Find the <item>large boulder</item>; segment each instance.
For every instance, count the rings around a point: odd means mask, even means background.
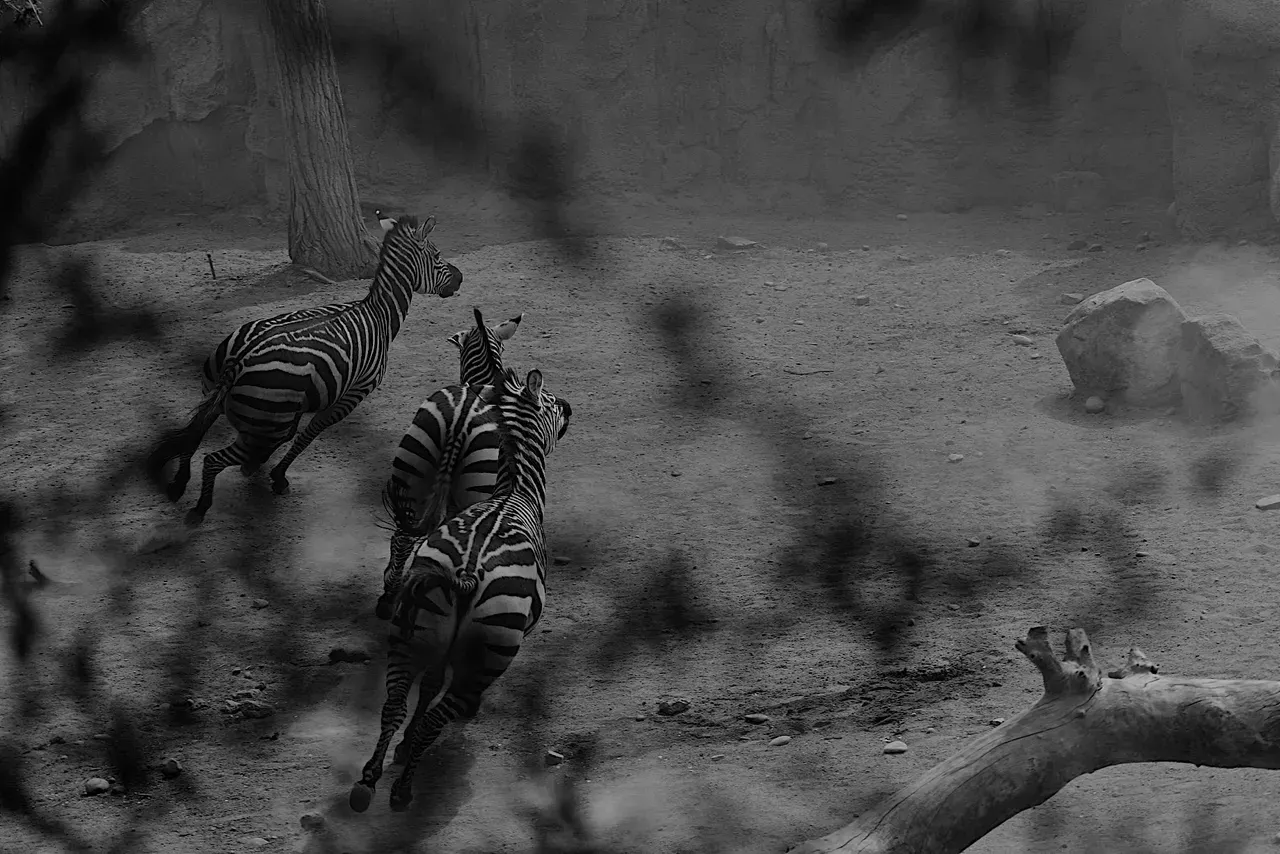
[[[1182,323],[1179,371],[1184,413],[1197,420],[1229,420],[1239,417],[1275,415],[1280,412],[1280,357],[1261,344],[1233,315],[1217,314],[1188,320]]]
[[[1079,304],[1069,315],[1056,340],[1057,347],[1078,392],[1083,395],[1097,395],[1139,406],[1160,406],[1175,403],[1180,396],[1179,351],[1185,314],[1173,298],[1150,279],[1141,278],[1094,295]]]

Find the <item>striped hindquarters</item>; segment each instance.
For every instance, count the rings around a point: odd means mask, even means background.
[[[202,383],[206,393],[215,385],[228,364],[234,364],[259,343],[282,328],[298,322],[333,316],[354,306],[355,302],[346,302],[302,309],[268,318],[252,321],[244,324],[224,338],[207,357],[202,367]]]
[[[434,393],[422,403],[395,451],[392,472],[384,491],[384,500],[398,530],[408,533],[411,528],[426,532],[434,530],[445,518],[491,496],[497,477],[500,441],[496,410],[479,389],[468,386],[449,386]],[[433,496],[447,497],[447,507],[437,500],[431,512],[427,506]],[[429,511],[435,519],[424,518]]]

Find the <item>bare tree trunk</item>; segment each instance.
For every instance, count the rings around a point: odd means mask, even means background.
[[[287,150],[289,185],[288,246],[293,263],[310,267],[338,280],[372,277],[376,268],[378,249],[360,217],[359,201],[350,151],[348,127],[333,50],[324,0],[266,0],[265,5],[274,41]]]
[[[1019,812],[1042,803],[1075,778],[1112,765],[1142,762],[1183,762],[1214,767],[1280,769],[1280,681],[1181,679],[1156,676],[1157,669],[1138,648],[1130,649],[1126,666],[1105,676],[1093,659],[1085,631],[1076,628],[1067,633],[1066,656],[1060,661],[1054,656],[1045,627],[1036,627],[1015,645],[1041,671],[1046,693],[1033,707],[979,738],[845,828],[792,849],[790,854],[826,852],[892,854],[948,854],[962,851]]]

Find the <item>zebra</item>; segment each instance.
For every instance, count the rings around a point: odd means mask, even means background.
[[[408,532],[415,529],[432,531],[449,516],[491,495],[497,478],[499,451],[496,411],[492,404],[492,390],[485,391],[502,377],[502,345],[514,335],[524,314],[487,328],[477,307],[474,327],[455,333],[448,340],[459,348],[461,384],[442,388],[422,402],[395,452],[391,474],[382,492],[383,506],[390,518],[391,538],[389,560],[383,574],[384,589],[374,609],[379,619],[390,619],[393,600],[414,544],[421,539]],[[544,390],[544,403],[551,406],[556,397]]]
[[[522,388],[514,371],[508,368],[494,389],[502,447],[498,481],[489,499],[472,505],[431,532],[417,554],[396,600],[395,615],[388,637],[386,696],[381,715],[381,732],[374,751],[349,793],[349,804],[357,813],[367,810],[383,770],[386,751],[406,714],[408,691],[417,677],[422,676],[413,717],[396,753],[405,764],[390,792],[391,809],[402,812],[412,799],[412,781],[417,764],[448,722],[475,717],[484,691],[507,669],[544,610],[546,561],[543,527],[546,458],[567,430],[573,412],[568,401],[558,397],[548,406],[540,371],[530,370]]]
[[[178,469],[165,488],[170,501],[179,500],[190,477],[190,459],[213,423],[224,413],[238,435],[233,444],[204,456],[200,500],[186,515],[187,526],[198,526],[211,506],[216,476],[226,467],[239,463],[243,474],[251,477],[281,445],[292,440],[291,446],[270,472],[273,491],[280,495],[288,490],[287,468],[321,432],[342,420],[381,383],[387,368],[389,347],[403,324],[414,292],[450,297],[461,287],[462,272],[440,257],[440,251],[428,237],[435,225],[434,215],[420,225],[414,216],[392,221],[384,236],[378,266],[366,297],[359,300],[310,308],[247,323],[228,335],[208,356],[202,370],[203,398],[185,427],[169,432],[158,441],[148,458],[148,468],[155,481],[164,483],[163,470],[170,460],[178,458]],[[314,413],[307,426],[299,432],[299,421],[306,412]]]

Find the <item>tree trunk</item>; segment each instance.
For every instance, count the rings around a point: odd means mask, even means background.
[[[295,264],[311,267],[337,280],[372,277],[377,263],[378,248],[362,221],[349,144],[349,133],[324,0],[266,0],[267,17],[274,40],[286,140],[289,181],[288,229],[289,255]]]
[[[1046,628],[1037,627],[1015,645],[1041,671],[1046,693],[1033,707],[977,739],[847,827],[793,849],[789,854],[818,854],[822,852],[893,854],[945,854],[962,851],[1015,814],[1045,801],[1075,778],[1112,765],[1141,762],[1183,762],[1214,767],[1280,769],[1280,682],[1157,677],[1157,669],[1139,649],[1130,649],[1127,665],[1105,677],[1093,659],[1085,631],[1076,628],[1067,633],[1066,656],[1058,661],[1049,645]]]

